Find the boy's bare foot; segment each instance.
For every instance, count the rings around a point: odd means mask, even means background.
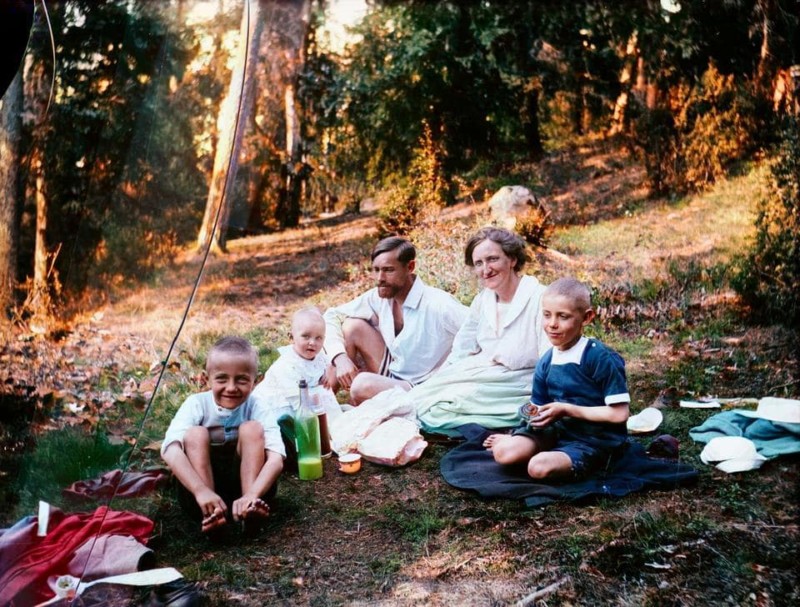
[[[491,450],[495,443],[499,440],[507,436],[503,434],[492,434],[487,437],[482,444],[487,450]]]
[[[225,515],[221,508],[216,508],[212,514],[202,520],[201,525],[201,529],[203,533],[207,534],[222,527],[227,523]]]
[[[243,522],[243,532],[247,535],[254,535],[259,532],[270,513],[270,509],[267,503],[260,499],[258,499],[252,502],[242,516]]]
[[[252,502],[243,515],[244,520],[255,520],[266,519],[269,515],[270,509],[267,503],[261,499],[257,499]]]

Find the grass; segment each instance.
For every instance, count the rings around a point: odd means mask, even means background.
[[[569,575],[557,592],[542,600],[549,604],[602,605],[754,604],[754,597],[766,597],[764,604],[789,605],[800,601],[795,568],[798,542],[796,488],[800,480],[798,457],[769,462],[757,473],[729,476],[698,462],[702,446],[692,442],[688,432],[716,411],[680,409],[678,399],[708,394],[723,396],[799,395],[791,365],[798,334],[793,329],[753,327],[726,293],[729,255],[745,246],[764,171],[760,168],[729,180],[708,193],[676,201],[619,202],[631,215],[558,229],[553,247],[572,255],[569,265],[539,253],[528,270],[545,280],[567,272],[591,282],[602,314],[588,331],[623,353],[636,412],[658,398],[665,418],[658,432],[672,434],[681,442],[681,460],[701,469],[698,485],[579,504],[557,504],[529,511],[515,501],[487,501],[445,485],[438,470],[446,446],[430,445],[420,461],[400,470],[365,464],[359,475],[343,476],[326,460],[323,480],[305,483],[289,473],[282,476],[275,510],[261,536],[247,539],[235,531],[226,543],[211,544],[184,518],[169,488],[138,502],[117,502],[114,507],[144,511],[158,523],[152,544],[161,562],[200,582],[211,604],[360,605],[508,605]],[[287,318],[295,308],[312,303],[323,307],[361,292],[369,283],[362,261],[372,239],[367,225],[356,219],[349,235],[342,222],[325,230],[307,229],[231,242],[231,255],[208,272],[186,328],[155,401],[132,462],[134,470],[160,461],[146,445],[161,439],[171,416],[187,395],[199,389],[197,381],[207,349],[222,333],[244,334],[258,347],[260,368],[265,371],[287,339]],[[178,263],[175,277],[159,276],[159,290],[122,300],[105,318],[121,339],[137,345],[134,365],[120,364],[96,385],[114,394],[133,376],[140,385],[153,377],[148,365],[162,359],[196,262]],[[413,234],[419,250],[419,273],[427,283],[446,288],[467,304],[478,288],[460,259],[464,240],[486,218],[475,204],[458,210]],[[51,482],[48,495],[64,484],[115,467],[120,460],[89,440],[87,451],[98,468],[73,470]],[[37,474],[74,448],[69,444],[26,456]],[[106,427],[125,419],[131,433],[142,412],[127,400],[114,408]],[[635,438],[646,445],[653,436]]]
[[[67,428],[57,431],[48,432],[40,436],[34,449],[23,460],[18,481],[18,503],[16,507],[17,518],[36,511],[39,500],[45,500],[56,506],[64,506],[61,489],[79,480],[94,478],[107,471],[118,467],[128,451],[127,445],[114,445],[109,442],[103,426],[99,424],[90,435],[80,428]]]
[[[761,167],[756,170],[722,183],[712,191],[680,200],[672,204],[661,204],[637,213],[633,222],[629,217],[608,220],[585,226],[574,226],[558,229],[553,237],[553,247],[560,251],[592,260],[592,285],[623,280],[640,285],[647,292],[649,282],[663,277],[670,264],[691,262],[706,267],[729,260],[731,256],[742,249],[754,233],[754,203],[765,192],[766,167]]]
[[[448,523],[447,519],[437,512],[436,505],[429,502],[420,502],[412,505],[400,503],[389,503],[381,508],[381,513],[385,519],[384,523],[391,529],[397,532],[405,539],[414,544],[426,544],[432,536],[444,529]]]

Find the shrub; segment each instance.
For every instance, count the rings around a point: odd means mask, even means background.
[[[704,74],[700,83],[690,94],[676,120],[678,129],[682,134],[680,149],[680,165],[685,169],[676,176],[681,190],[699,190],[712,184],[725,175],[727,166],[733,161],[744,157],[750,152],[757,127],[756,112],[752,94],[744,87],[737,86],[732,75],[721,75],[712,64]]]
[[[110,219],[105,226],[103,236],[95,252],[96,267],[94,275],[88,283],[98,285],[112,285],[132,281],[145,279],[152,275],[164,264],[164,260],[171,260],[177,252],[179,239],[176,232],[163,226],[155,226],[148,218],[134,218],[127,224]]]
[[[385,195],[385,199],[378,212],[380,222],[379,230],[381,238],[388,235],[407,235],[417,224],[423,208],[422,202],[412,189],[406,186],[398,186],[393,188]]]
[[[423,125],[423,133],[413,154],[409,169],[412,188],[419,198],[423,207],[437,208],[445,206],[452,202],[452,181],[447,174],[444,168],[445,152],[441,142],[442,135],[440,131],[438,138],[434,138],[433,133],[428,123],[426,121]]]
[[[533,207],[516,219],[515,230],[521,236],[529,243],[537,247],[545,247],[553,231],[554,227],[550,220],[550,213],[541,205]]]
[[[800,321],[800,140],[798,118],[790,118],[784,131],[776,162],[771,169],[772,181],[769,195],[760,201],[755,222],[756,238],[753,248],[745,258],[740,260],[733,281],[734,287],[752,307],[757,316],[767,319],[776,319],[789,326],[797,326]]]
[[[435,138],[429,125],[423,124],[423,133],[414,151],[409,170],[409,185],[397,187],[390,191],[386,200],[379,212],[381,235],[395,234],[406,235],[420,222],[426,212],[430,212],[440,209],[452,200],[453,181],[446,175],[443,166],[444,152],[440,142]]]
[[[697,191],[709,186],[725,175],[729,165],[751,153],[758,139],[757,134],[760,128],[760,112],[754,95],[747,87],[735,81],[733,75],[723,75],[711,64],[698,83],[691,87],[684,85],[678,86],[670,91],[670,108],[640,109],[633,122],[633,144],[643,159],[654,193],[663,193],[670,190],[680,192]]]

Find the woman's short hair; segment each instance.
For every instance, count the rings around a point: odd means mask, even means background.
[[[476,246],[485,240],[490,240],[498,244],[506,255],[516,261],[514,270],[519,271],[530,259],[526,243],[519,235],[506,229],[490,226],[482,228],[471,237],[467,243],[465,249],[465,263],[472,268],[474,265],[472,256]]]

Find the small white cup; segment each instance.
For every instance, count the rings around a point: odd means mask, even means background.
[[[58,598],[75,598],[80,579],[69,575],[63,575],[61,576],[51,576],[48,580],[48,584],[51,588]]]
[[[346,474],[353,474],[358,472],[361,467],[361,455],[357,453],[348,453],[340,456],[339,459],[339,470]]]

